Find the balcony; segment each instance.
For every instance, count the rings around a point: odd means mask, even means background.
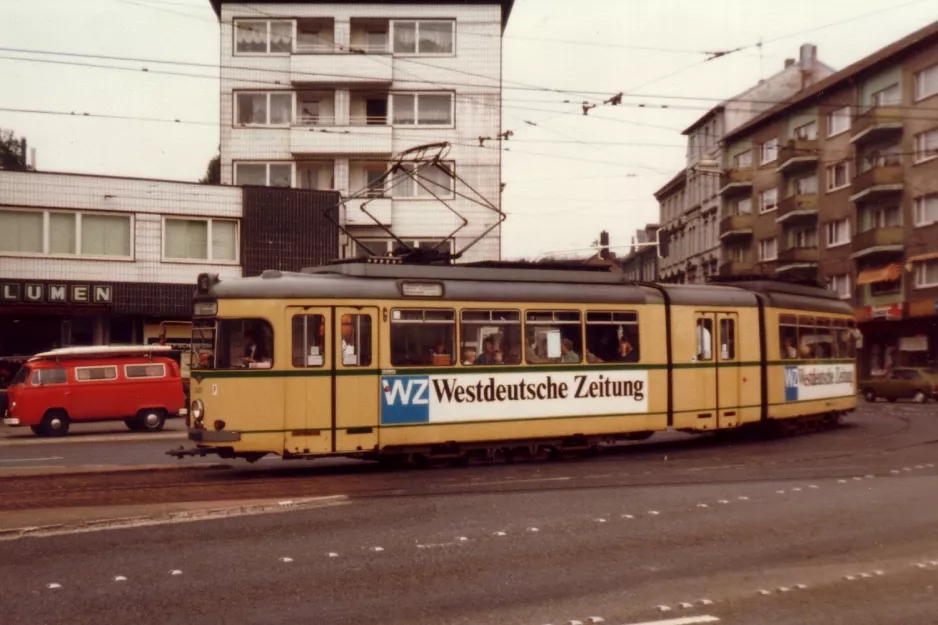
[[[295,155],[367,154],[390,154],[392,150],[392,128],[385,125],[362,125],[360,126],[325,126],[293,127],[290,131],[290,151]]]
[[[748,236],[752,236],[752,224],[753,218],[752,214],[739,214],[727,216],[721,220],[719,228],[720,236],[720,240]]]
[[[779,270],[783,269],[782,265],[787,265],[811,263],[817,264],[818,260],[818,250],[816,246],[814,247],[793,247],[781,250],[778,254],[777,259],[780,265]]]
[[[902,192],[904,187],[904,168],[900,165],[878,165],[856,176],[851,183],[851,192],[850,201],[855,202],[862,200],[867,201],[875,197]]]
[[[789,196],[779,202],[777,212],[776,222],[781,223],[789,220],[802,219],[815,219],[818,214],[818,194],[814,193],[810,194],[801,194]]]
[[[723,263],[719,267],[719,275],[723,276],[744,275],[749,275],[758,273],[756,266],[756,264],[751,261],[732,261]]]
[[[851,143],[862,143],[879,140],[889,136],[901,134],[903,129],[903,112],[899,107],[891,106],[879,106],[871,109],[859,115],[855,118],[851,127]]]
[[[389,85],[393,79],[393,57],[389,54],[353,54],[345,52],[306,54],[293,54],[290,58],[290,79],[293,84],[302,86],[315,85]]]
[[[753,169],[732,169],[726,170],[720,175],[720,194],[724,196],[730,195],[742,192],[750,192],[753,184]]]
[[[777,172],[787,174],[811,168],[816,168],[819,159],[818,146],[818,140],[799,139],[790,141],[780,148],[777,161],[781,164],[777,167]]]
[[[388,226],[392,225],[392,199],[383,197],[377,197],[369,199],[346,199],[345,204],[345,225],[358,226],[370,225],[375,227],[375,219],[383,225]],[[362,205],[366,203],[365,210],[362,210]]]
[[[901,226],[887,227],[875,228],[855,235],[851,243],[852,251],[851,258],[857,258],[879,253],[892,253],[904,251],[905,228]]]

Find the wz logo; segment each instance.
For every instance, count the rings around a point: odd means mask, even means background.
[[[799,374],[797,366],[786,366],[784,371],[785,381],[785,401],[797,401],[799,397]]]
[[[429,422],[430,410],[430,380],[428,376],[389,376],[381,378],[381,424],[388,424],[425,423]]]

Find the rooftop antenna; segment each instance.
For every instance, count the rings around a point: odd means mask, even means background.
[[[452,147],[447,141],[420,145],[404,150],[392,158],[388,168],[382,176],[345,198],[340,197],[338,205],[348,208],[347,201],[363,199],[359,209],[397,243],[397,247],[391,254],[406,262],[433,262],[452,261],[459,258],[471,247],[500,225],[507,218],[504,213],[469,184],[444,162]],[[374,200],[387,197],[388,191],[410,180],[432,196],[459,220],[457,227],[431,249],[417,249],[405,242],[370,211],[369,206]],[[451,195],[467,200],[497,214],[498,218],[461,249],[446,253],[439,248],[469,225],[469,221],[443,197]],[[334,222],[342,232],[374,256],[369,247],[339,223]],[[450,180],[445,184],[440,182],[440,176],[447,176]],[[431,171],[436,177],[430,177]]]

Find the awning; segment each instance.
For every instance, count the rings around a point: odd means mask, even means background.
[[[935,259],[938,259],[938,252],[932,252],[928,253],[922,254],[908,258],[907,261],[909,263],[922,262]]]
[[[891,282],[900,279],[902,270],[900,263],[894,263],[887,266],[863,270],[859,272],[856,281],[856,285],[865,285],[883,282]]]

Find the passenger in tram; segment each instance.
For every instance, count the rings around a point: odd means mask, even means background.
[[[265,362],[269,359],[266,350],[262,344],[258,344],[255,331],[247,330],[244,334],[244,354],[241,362],[246,366],[259,363]]]
[[[627,332],[623,332],[619,337],[619,347],[618,351],[619,361],[624,362],[637,362],[637,353],[633,346],[632,340]]]
[[[784,339],[783,354],[783,358],[790,359],[794,359],[798,357],[797,351],[793,345],[791,337],[787,337]]]
[[[574,346],[572,340],[568,338],[564,338],[561,343],[561,362],[570,363],[580,363],[580,356],[573,350]]]
[[[477,358],[475,362],[476,365],[489,365],[496,364],[494,355],[495,351],[494,339],[492,337],[488,337],[483,342],[483,351]]]

